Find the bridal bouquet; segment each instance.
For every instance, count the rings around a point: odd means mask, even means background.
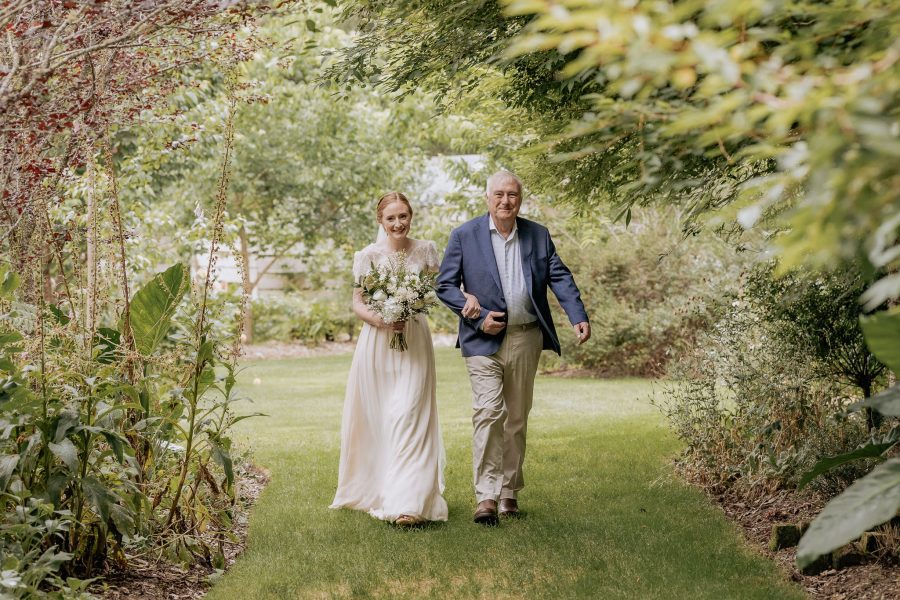
[[[426,313],[439,302],[434,287],[436,274],[429,272],[416,273],[408,269],[406,253],[398,252],[385,264],[378,266],[372,263],[369,271],[361,277],[356,286],[360,288],[363,300],[368,308],[379,315],[387,324],[406,321],[414,315]],[[404,352],[408,347],[403,331],[395,331],[390,343],[390,348]]]

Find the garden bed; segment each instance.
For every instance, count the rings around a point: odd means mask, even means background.
[[[186,568],[163,561],[155,561],[145,558],[129,558],[125,567],[113,567],[91,591],[98,597],[107,600],[141,599],[146,600],[191,600],[203,597],[222,572],[201,563]],[[235,513],[233,532],[238,536],[238,542],[225,542],[225,556],[227,568],[231,566],[246,547],[249,510],[256,502],[269,479],[268,471],[252,465],[246,465],[236,473],[239,499]]]
[[[750,496],[729,491],[721,494],[709,494],[710,498],[721,508],[728,518],[741,526],[747,538],[755,548],[775,561],[791,580],[798,582],[812,598],[840,600],[892,600],[900,597],[900,566],[896,557],[872,558],[867,563],[838,570],[830,569],[816,575],[804,575],[796,568],[795,561],[796,548],[786,548],[773,552],[769,547],[769,540],[773,524],[783,522],[810,522],[825,504],[823,500],[799,495],[786,491]]]

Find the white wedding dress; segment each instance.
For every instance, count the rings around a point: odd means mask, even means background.
[[[448,505],[442,496],[444,455],[435,397],[436,381],[433,344],[425,315],[417,315],[407,322],[405,334],[409,349],[403,352],[389,348],[392,330],[376,328],[366,323],[362,325],[349,374],[344,405],[338,487],[331,508],[349,508],[365,511],[379,519],[392,521],[404,514],[430,521],[447,521]],[[407,268],[420,272],[426,270],[436,271],[439,265],[437,250],[433,242],[415,240],[408,254]],[[385,246],[376,242],[354,255],[353,276],[356,281],[369,270],[372,263],[379,265],[388,261],[393,253]]]

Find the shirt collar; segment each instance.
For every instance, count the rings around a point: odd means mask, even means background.
[[[489,228],[491,232],[497,232],[499,236],[499,232],[493,220],[492,215],[489,214]],[[512,229],[509,235],[505,240],[509,240],[516,236],[517,232],[517,221],[515,221]]]

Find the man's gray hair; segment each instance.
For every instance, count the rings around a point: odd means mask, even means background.
[[[500,180],[507,179],[512,179],[518,184],[520,196],[523,191],[523,184],[520,178],[512,172],[508,170],[499,170],[490,176],[487,180],[485,191],[490,196],[492,186]]]

